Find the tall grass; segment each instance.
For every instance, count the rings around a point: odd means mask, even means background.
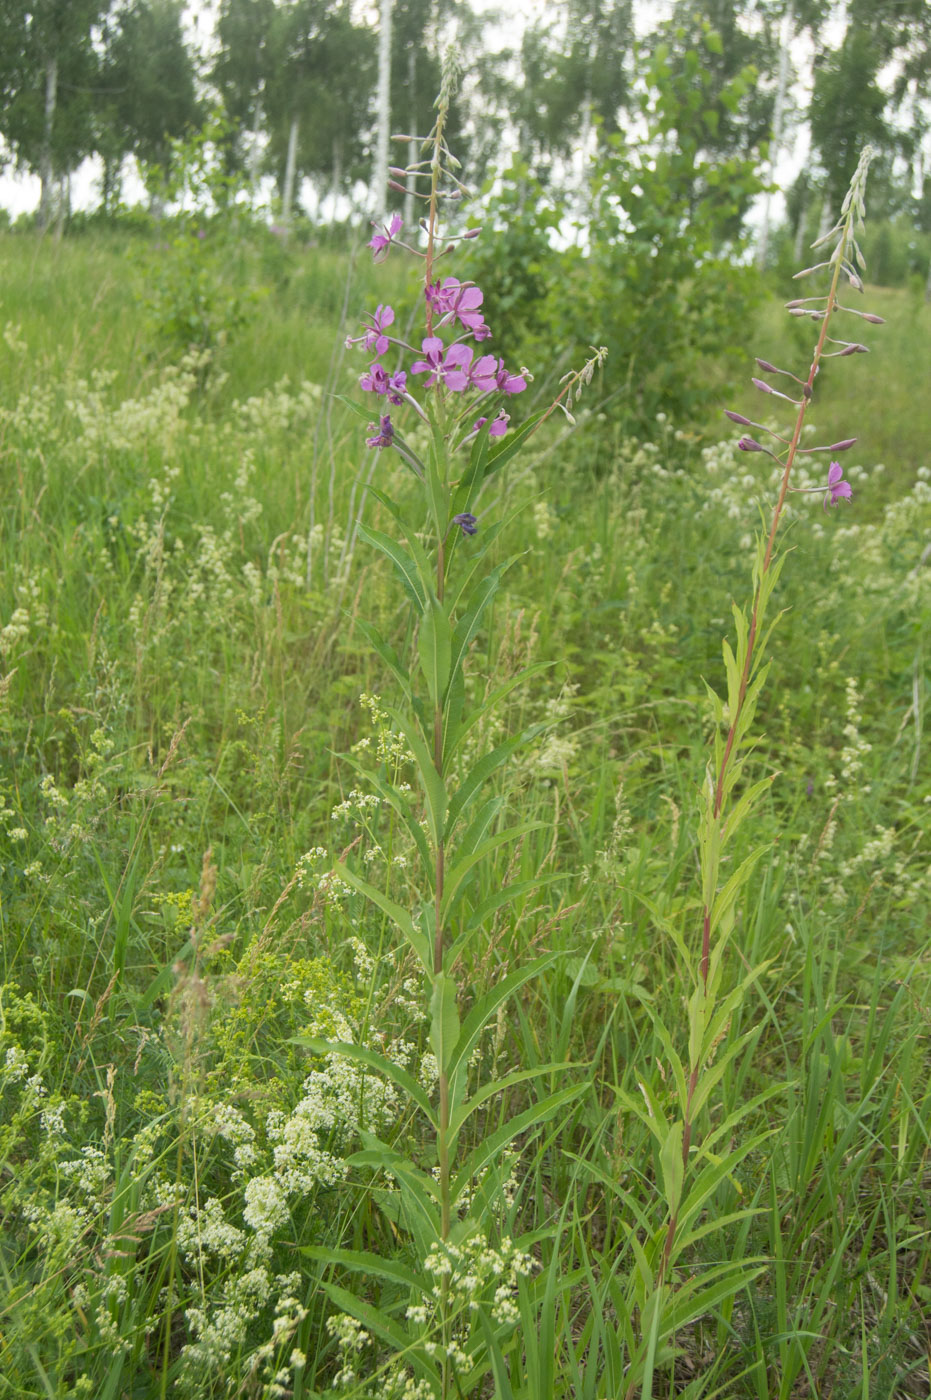
[[[357,621],[369,618],[401,650],[410,626],[389,571],[350,541],[367,468],[349,414],[306,382],[352,393],[355,371],[340,353],[348,277],[354,306],[387,298],[368,266],[327,251],[250,250],[255,284],[272,288],[202,382],[195,366],[176,368],[146,326],[135,262],[105,240],[37,244],[3,236],[1,451],[7,490],[0,589],[2,842],[0,1397],[368,1394],[388,1383],[389,1346],[326,1328],[333,1313],[406,1307],[411,1230],[392,1180],[355,1155],[371,1133],[427,1160],[422,1125],[373,1077],[299,1045],[307,1034],[393,1048],[420,1075],[429,1029],[385,920],[331,880],[332,860],[348,851],[378,878],[407,850],[390,812],[358,797],[337,753],[392,738],[380,714],[391,697]],[[654,1395],[927,1397],[929,1312],[929,785],[926,736],[930,465],[918,374],[928,355],[928,312],[889,292],[870,301],[890,321],[872,355],[819,385],[816,419],[826,442],[849,432],[851,394],[878,407],[858,412],[852,499],[828,519],[804,497],[792,498],[778,637],[779,684],[760,699],[760,771],[775,776],[733,861],[767,844],[737,914],[734,967],[768,965],[723,1029],[709,1134],[752,1105],[742,1131],[760,1143],[720,1179],[677,1266],[682,1322],[654,1359]],[[661,1215],[662,1162],[647,1123],[628,1106],[667,1101],[671,1059],[657,1026],[682,1023],[688,990],[672,934],[696,924],[694,816],[710,732],[702,679],[716,680],[731,597],[742,597],[765,483],[718,433],[659,421],[651,443],[593,417],[576,433],[548,423],[527,466],[504,481],[487,509],[511,515],[506,552],[520,555],[480,635],[473,683],[490,689],[539,662],[481,738],[546,726],[500,793],[534,830],[481,867],[475,903],[542,875],[546,883],[493,914],[465,969],[476,997],[544,952],[556,955],[482,1041],[477,1069],[490,1078],[571,1064],[540,1078],[539,1097],[572,1083],[578,1097],[489,1168],[500,1234],[523,1239],[536,1265],[516,1286],[517,1329],[487,1343],[488,1378],[468,1378],[473,1394],[603,1398],[624,1392],[629,1290]],[[463,1153],[535,1105],[525,1082],[515,1081]],[[744,1271],[746,1288],[691,1315],[687,1301],[728,1267]],[[336,1251],[370,1251],[386,1262],[379,1279],[331,1268]],[[380,481],[407,502],[408,478],[383,460]],[[726,1133],[711,1148],[724,1160],[740,1146]],[[385,529],[383,508],[369,498],[366,520]]]

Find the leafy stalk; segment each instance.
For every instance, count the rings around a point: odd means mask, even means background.
[[[857,222],[863,218],[863,189],[872,152],[866,148],[845,201],[840,220],[818,245],[837,239],[829,261],[798,276],[827,267],[831,270],[829,289],[825,296],[789,303],[788,310],[820,320],[820,330],[806,378],[789,375],[801,387],[790,437],[779,439],[786,444],[784,459],[746,436],[738,444],[743,450],[767,452],[784,468],[768,532],[758,540],[750,618],[734,607],[738,647],[723,643],[729,693],[726,706],[712,693],[718,722],[729,721],[724,743],[716,732],[713,760],[703,792],[699,833],[703,889],[699,964],[689,1005],[689,1051],[687,1076],[678,1075],[681,1117],[661,1134],[660,1147],[669,1216],[656,1283],[657,1293],[662,1293],[674,1258],[688,1195],[688,1177],[696,1115],[708,1097],[702,1087],[718,1039],[724,1032],[730,1012],[762,969],[756,969],[734,995],[719,1001],[723,956],[734,923],[734,903],[763,851],[757,849],[726,881],[720,871],[725,848],[771,779],[754,783],[734,804],[731,800],[742,769],[742,753],[750,744],[750,725],[768,669],[760,664],[769,632],[764,630],[766,610],[784,561],[775,552],[776,539],[789,490],[819,490],[834,501],[850,492],[836,463],[832,463],[827,486],[792,488],[791,477],[799,452],[804,422],[821,362],[827,352],[834,315],[845,310],[837,299],[842,276],[857,290],[863,290],[854,261],[862,268],[863,262],[856,240]],[[786,398],[765,381],[753,380],[760,391]],[[758,362],[765,373],[788,374],[765,361]],[[840,451],[852,445],[851,439],[821,450]],[[733,421],[758,428],[739,414],[729,413]],[[627,1393],[634,1395],[635,1381]]]

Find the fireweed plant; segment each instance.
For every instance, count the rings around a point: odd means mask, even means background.
[[[756,1031],[737,1036],[721,1051],[732,1017],[767,968],[766,963],[745,970],[735,986],[725,989],[725,954],[734,932],[738,898],[768,846],[758,846],[734,869],[728,869],[729,846],[776,774],[745,784],[745,764],[759,738],[752,726],[770,662],[763,660],[777,618],[767,622],[767,611],[787,555],[776,553],[776,538],[790,491],[820,493],[825,509],[852,497],[839,462],[829,459],[853,446],[853,437],[824,446],[801,447],[806,416],[822,361],[867,352],[865,344],[829,335],[839,315],[879,324],[883,318],[843,304],[839,299],[841,283],[862,294],[864,261],[856,236],[864,218],[864,187],[873,150],[865,148],[836,224],[812,246],[826,251],[825,259],[795,274],[799,278],[823,275],[828,279],[828,291],[786,303],[788,314],[812,320],[819,328],[808,372],[804,377],[759,358],[756,363],[765,378],[752,378],[755,389],[795,413],[784,432],[726,409],[728,419],[775,442],[768,448],[748,431],[737,444],[742,451],[770,455],[783,471],[768,528],[764,519],[756,543],[750,611],[732,605],[737,645],[722,641],[728,692],[725,699],[708,686],[714,721],[713,755],[708,765],[699,808],[698,843],[701,871],[700,924],[694,946],[688,947],[680,931],[653,907],[652,913],[673,938],[689,974],[687,1056],[681,1057],[667,1028],[657,1019],[654,1023],[672,1073],[672,1112],[654,1092],[641,1085],[647,1105],[625,1095],[625,1106],[643,1121],[656,1145],[666,1213],[665,1226],[649,1235],[648,1248],[639,1249],[627,1315],[640,1318],[639,1327],[627,1330],[631,1363],[626,1376],[625,1400],[651,1395],[655,1365],[674,1360],[673,1335],[692,1319],[718,1305],[762,1271],[762,1260],[732,1260],[711,1267],[698,1278],[676,1279],[673,1269],[685,1250],[711,1232],[734,1226],[755,1212],[753,1205],[723,1218],[703,1219],[712,1195],[750,1153],[761,1150],[768,1135],[742,1133],[742,1125],[774,1091],[767,1090],[698,1137],[697,1123],[715,1088]],[[827,480],[820,486],[792,486],[793,467],[802,453],[828,455]],[[769,381],[795,386],[787,394]]]
[[[514,1184],[501,1166],[515,1137],[531,1135],[579,1096],[583,1085],[563,1086],[479,1138],[469,1151],[462,1148],[463,1127],[502,1090],[565,1067],[548,1063],[477,1084],[469,1081],[484,1032],[516,991],[552,963],[554,955],[541,956],[506,976],[464,1008],[464,954],[494,914],[542,883],[540,879],[511,884],[476,902],[471,879],[479,863],[543,825],[536,821],[507,824],[504,798],[488,787],[513,754],[546,726],[536,725],[477,755],[474,748],[477,726],[529,673],[521,671],[476,702],[467,698],[466,662],[509,563],[485,564],[504,521],[489,522],[478,506],[481,491],[557,405],[566,412],[603,357],[598,350],[583,369],[567,376],[556,402],[511,430],[508,405],[527,388],[528,372],[513,370],[484,346],[491,339],[478,286],[444,274],[443,261],[461,239],[440,234],[440,206],[465,194],[443,136],[456,72],[448,63],[431,136],[419,143],[427,158],[393,175],[422,184],[424,253],[405,243],[399,215],[377,229],[369,244],[377,263],[399,248],[423,260],[424,334],[416,347],[400,336],[394,307],[380,304],[349,344],[371,357],[358,383],[375,405],[365,444],[374,452],[398,454],[417,486],[414,512],[378,488],[369,488],[396,526],[396,536],[362,525],[359,536],[390,560],[409,601],[416,640],[409,663],[368,622],[358,624],[396,682],[401,702],[384,711],[405,749],[416,784],[401,783],[397,769],[373,773],[351,758],[409,836],[419,859],[421,894],[403,905],[341,862],[334,873],[392,923],[417,961],[427,1002],[430,1050],[435,1060],[435,1094],[402,1066],[368,1047],[306,1039],[320,1053],[340,1053],[393,1082],[428,1126],[435,1148],[432,1161],[418,1162],[366,1132],[351,1165],[393,1176],[397,1193],[380,1193],[411,1240],[416,1268],[363,1251],[310,1251],[335,1266],[376,1279],[395,1306],[375,1307],[334,1283],[324,1285],[338,1310],[329,1321],[339,1360],[337,1388],[375,1397],[446,1397],[474,1393],[517,1324],[519,1285],[535,1271],[527,1240],[513,1241],[499,1224],[513,1202]],[[368,421],[373,409],[351,404]]]

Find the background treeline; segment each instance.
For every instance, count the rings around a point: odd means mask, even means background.
[[[467,215],[490,235],[466,245],[459,270],[482,286],[500,351],[556,383],[580,343],[609,349],[601,408],[639,431],[662,409],[680,423],[698,422],[745,351],[750,317],[764,290],[759,268],[774,265],[782,286],[842,198],[862,145],[869,141],[880,151],[870,181],[871,220],[865,250],[870,280],[922,294],[931,288],[931,89],[931,12],[921,0],[743,4],[714,0],[701,17],[683,0],[646,36],[636,34],[631,0],[551,0],[521,32],[462,0],[400,0],[365,7],[342,0],[219,0],[206,40],[180,0],[0,0],[1,131],[7,160],[41,177],[40,205],[22,226],[119,228],[147,235],[130,245],[141,268],[148,340],[157,352],[208,352],[214,365],[273,291],[293,299],[303,269],[294,254],[309,241],[357,244],[370,213],[398,209],[410,229],[419,217],[415,191],[396,167],[418,160],[417,142],[385,143],[388,133],[427,134],[445,52],[455,42],[463,65],[447,138],[474,193]],[[811,151],[787,196],[787,221],[771,230],[770,207],[777,154],[806,133]],[[99,207],[91,212],[70,213],[69,176],[92,154],[100,161]],[[133,167],[144,182],[146,202],[126,207]]]
[[[822,205],[838,206],[864,143],[872,142],[883,154],[871,186],[875,220],[892,220],[875,276],[897,283],[928,266],[920,235],[931,233],[931,174],[927,141],[931,93],[931,11],[923,0],[710,0],[698,14],[691,0],[677,0],[668,19],[637,39],[632,0],[547,0],[521,34],[465,0],[409,0],[364,4],[346,0],[218,0],[209,39],[195,43],[193,32],[208,11],[177,0],[0,0],[0,159],[41,178],[38,224],[68,215],[68,180],[88,155],[100,158],[100,209],[118,211],[124,176],[134,159],[157,213],[172,196],[177,141],[188,139],[221,109],[227,118],[218,150],[226,174],[238,181],[238,201],[255,203],[271,177],[286,222],[293,191],[305,191],[318,219],[355,212],[384,198],[384,172],[373,168],[378,124],[423,135],[431,125],[441,54],[450,42],[458,42],[466,68],[449,141],[474,185],[518,151],[528,178],[544,182],[556,197],[572,194],[573,213],[583,221],[593,213],[578,154],[612,143],[623,152],[648,143],[651,166],[688,141],[695,159],[718,171],[746,161],[766,180],[773,156],[807,126],[812,154],[788,195],[789,233],[800,241],[819,221]],[[739,233],[755,189],[738,171],[716,242]],[[657,114],[657,91],[679,84],[683,100]],[[390,199],[412,214],[412,196],[392,191]],[[707,180],[697,176],[687,199],[700,200]],[[405,165],[407,151],[394,151],[393,162]]]

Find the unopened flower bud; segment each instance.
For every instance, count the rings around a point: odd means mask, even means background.
[[[848,439],[833,443],[828,450],[833,451],[841,451],[846,450],[853,446],[856,443],[857,439]]]
[[[744,434],[737,443],[738,448],[743,451],[753,452],[766,451],[758,442]]]
[[[735,423],[742,426],[753,426],[752,421],[736,412],[728,410],[724,410],[725,416]]]

